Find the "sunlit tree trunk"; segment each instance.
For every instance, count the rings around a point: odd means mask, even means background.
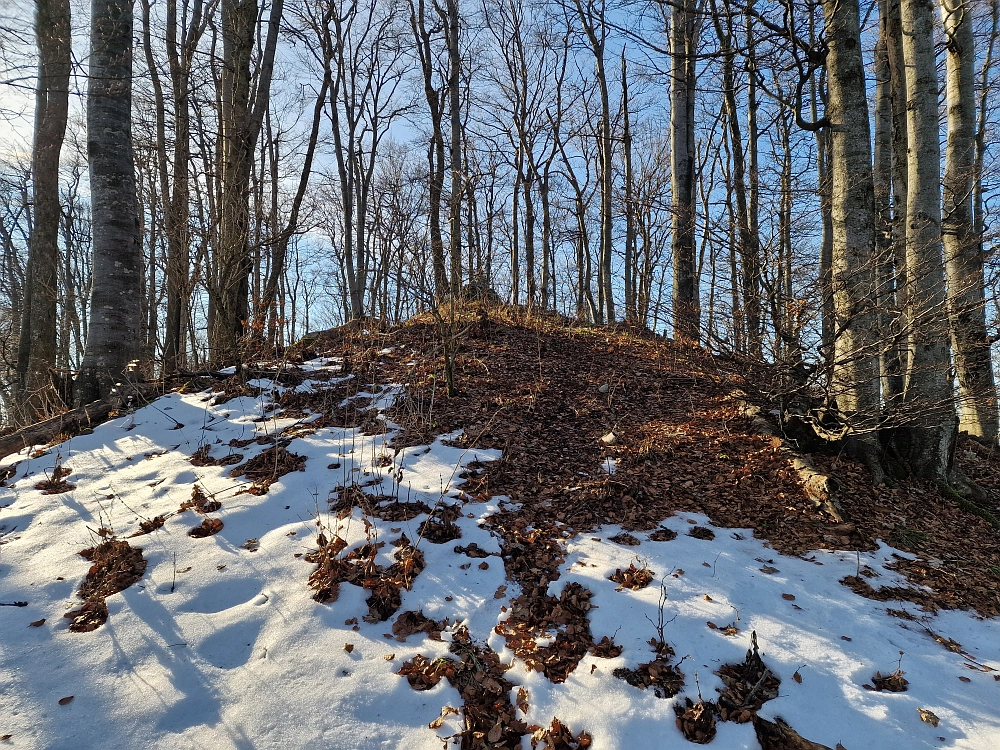
[[[932,0],[903,0],[901,6],[903,58],[905,62],[908,160],[906,219],[906,253],[910,365],[906,377],[904,400],[911,423],[900,434],[900,452],[915,473],[945,483],[949,481],[954,440],[957,424],[950,371],[951,357],[947,319],[944,262],[941,230],[940,167],[940,149],[937,92],[938,86],[933,40],[934,8]]]
[[[974,79],[975,49],[972,25],[972,5],[966,0],[940,0],[941,15],[946,38],[948,133],[944,182],[942,227],[948,294],[948,306],[958,385],[960,429],[993,442],[997,439],[998,421],[997,398],[985,320],[983,260],[973,222],[972,197],[975,182],[976,126]]]
[[[834,361],[832,386],[838,409],[852,421],[852,439],[859,444],[872,466],[877,466],[875,420],[879,410],[878,368],[876,352],[877,334],[874,323],[874,270],[873,255],[875,220],[871,140],[865,84],[865,73],[860,44],[858,0],[824,0],[823,7],[827,27],[829,91],[827,113],[831,131],[832,199],[832,283],[834,310]]]

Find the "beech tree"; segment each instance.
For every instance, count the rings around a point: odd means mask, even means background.
[[[238,356],[238,345],[250,316],[249,304],[251,264],[250,231],[250,185],[256,144],[268,105],[279,29],[283,11],[283,0],[272,0],[266,37],[257,64],[257,75],[253,75],[252,57],[256,40],[256,26],[259,9],[256,0],[221,0],[223,55],[220,80],[219,147],[219,199],[217,228],[212,271],[208,286],[210,310],[208,315],[209,347],[213,359],[222,363]]]
[[[21,303],[21,326],[17,360],[18,422],[25,424],[51,416],[66,406],[52,384],[51,370],[56,367],[57,349],[57,278],[59,262],[58,244],[60,216],[59,175],[60,157],[68,116],[71,63],[71,14],[69,0],[36,0],[35,30],[38,50],[38,75],[35,98],[34,131],[31,168],[33,210],[24,294]]]
[[[834,318],[834,353],[833,384],[838,410],[852,418],[853,431],[848,438],[861,447],[871,466],[877,467],[875,426],[879,410],[877,355],[877,330],[874,324],[874,276],[873,259],[875,223],[872,152],[865,86],[865,74],[860,45],[858,0],[824,0],[828,53],[829,97],[826,115],[831,133],[832,197],[832,279]]]
[[[952,457],[957,421],[951,376],[951,350],[947,324],[945,279],[941,224],[941,198],[940,141],[938,124],[937,75],[933,43],[934,9],[931,0],[901,0],[903,58],[906,71],[907,151],[906,258],[909,363],[903,397],[909,423],[899,431],[898,450],[911,469],[917,474],[948,485],[952,479]]]
[[[992,442],[997,439],[998,424],[997,395],[986,329],[982,251],[975,228],[972,207],[975,181],[976,121],[974,81],[975,53],[971,4],[963,0],[941,0],[940,6],[946,44],[948,131],[941,231],[944,247],[951,335],[958,386],[960,429]]]
[[[670,79],[671,195],[673,207],[673,230],[672,235],[674,328],[676,337],[694,342],[700,339],[699,284],[695,254],[696,203],[695,111],[697,47],[702,17],[698,10],[696,0],[683,0],[670,6]],[[718,12],[713,3],[713,15],[718,25]],[[736,115],[735,111],[729,113],[730,121],[735,122]]]
[[[87,98],[87,123],[92,225],[93,280],[86,347],[77,382],[78,400],[84,404],[108,397],[119,382],[128,379],[127,369],[138,358],[141,308],[140,290],[142,263],[131,126],[133,12],[131,0],[93,0],[91,12],[90,61]]]

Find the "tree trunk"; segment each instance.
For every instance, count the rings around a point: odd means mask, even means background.
[[[35,108],[35,128],[32,157],[33,220],[30,233],[26,293],[24,298],[17,372],[20,389],[17,420],[25,424],[48,417],[65,407],[51,380],[50,370],[56,367],[57,290],[58,244],[60,213],[59,184],[59,160],[67,123],[70,67],[71,63],[71,13],[69,0],[37,0],[35,29],[39,55],[39,61]]]
[[[223,55],[219,150],[221,181],[221,200],[214,273],[209,289],[213,304],[209,333],[209,347],[212,358],[220,363],[238,357],[238,345],[250,317],[249,298],[249,279],[252,268],[250,241],[250,184],[256,143],[268,105],[277,39],[283,8],[283,0],[273,0],[266,39],[261,56],[256,87],[252,83],[251,62],[255,39],[258,10],[256,0],[222,0]]]
[[[624,179],[624,207],[626,228],[624,261],[625,317],[627,322],[645,326],[645,320],[639,320],[637,314],[636,265],[636,246],[637,242],[636,231],[636,209],[634,199],[634,180],[632,156],[632,139],[629,114],[630,103],[628,92],[628,81],[626,57],[623,50],[622,57],[622,92]]]
[[[674,335],[677,340],[696,342],[700,339],[700,304],[695,252],[695,226],[696,220],[694,110],[696,86],[696,61],[698,20],[695,0],[682,0],[671,8],[670,49],[670,78],[671,82],[670,105],[672,223],[673,290]]]
[[[448,292],[448,282],[444,256],[444,247],[441,226],[441,203],[444,181],[444,142],[442,124],[441,92],[433,86],[434,62],[431,46],[431,31],[427,29],[425,18],[425,0],[410,0],[410,21],[421,65],[425,98],[432,127],[431,139],[428,147],[429,187],[429,227],[433,272],[435,283],[435,295],[440,303]]]
[[[879,352],[882,399],[888,405],[902,393],[901,365],[898,348],[892,343],[897,339],[899,329],[892,217],[892,192],[893,176],[891,76],[888,53],[886,0],[880,0],[880,32],[874,55],[876,85],[873,183],[875,199],[875,260],[878,327],[881,343]]]
[[[601,114],[598,134],[600,197],[600,232],[598,285],[599,289],[598,306],[598,317],[610,323],[616,318],[612,279],[613,223],[612,204],[614,179],[613,170],[613,145],[609,87],[607,78],[605,56],[607,36],[606,3],[602,0],[598,2],[588,2],[585,7],[580,0],[575,0],[575,5],[593,55],[600,99]]]
[[[442,20],[446,22],[446,44],[448,51],[448,88],[450,123],[449,157],[451,180],[451,189],[449,212],[451,291],[453,299],[457,299],[460,295],[462,275],[461,231],[462,185],[463,178],[462,163],[461,80],[460,20],[458,0],[447,0],[446,12]]]
[[[996,442],[998,427],[997,392],[993,373],[985,319],[983,260],[973,222],[972,197],[975,179],[976,123],[974,84],[975,47],[972,26],[972,7],[966,0],[940,0],[941,14],[946,37],[948,130],[944,184],[942,227],[948,294],[948,307],[958,384],[960,429],[992,442]]]
[[[906,341],[908,321],[906,317],[908,313],[905,238],[906,234],[907,172],[907,127],[905,67],[903,63],[900,0],[884,0],[886,53],[889,76],[889,94],[891,111],[892,193],[892,260],[894,271],[895,307],[897,314],[891,334],[886,343],[890,348],[890,360],[894,359],[895,374],[887,380],[886,403],[895,404],[901,400],[904,387],[904,374],[909,366],[909,351]]]
[[[132,39],[132,5],[130,0],[93,0],[91,14],[91,43],[87,111],[87,121],[92,223],[93,281],[86,348],[78,380],[77,399],[84,404],[107,398],[118,382],[127,379],[126,372],[139,353],[142,260],[131,131]]]
[[[946,304],[944,263],[941,231],[940,152],[937,93],[938,87],[933,38],[934,14],[932,0],[903,0],[901,7],[903,56],[906,69],[906,96],[908,160],[906,219],[906,253],[910,363],[903,397],[908,425],[898,431],[897,446],[900,454],[916,474],[945,483],[949,481],[957,421],[950,372],[951,363]]]
[[[179,49],[177,39],[177,0],[167,0],[166,47],[170,74],[174,107],[174,143],[172,155],[173,187],[165,213],[167,238],[166,297],[166,316],[164,332],[163,373],[172,374],[185,364],[185,312],[190,294],[190,238],[189,219],[190,101],[190,78],[192,62],[203,30],[202,20],[203,6],[202,0],[195,0],[187,26],[183,31],[183,41]]]
[[[879,411],[878,369],[875,349],[877,334],[873,313],[875,304],[873,255],[875,220],[871,143],[865,85],[865,72],[861,51],[857,0],[824,0],[823,7],[827,27],[829,91],[827,113],[831,131],[832,199],[832,282],[834,313],[834,362],[832,386],[838,409],[849,420],[851,437],[858,443],[871,465],[875,467],[876,421]]]

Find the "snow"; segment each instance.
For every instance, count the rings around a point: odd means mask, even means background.
[[[169,395],[31,459],[21,454],[12,487],[0,489],[0,602],[28,601],[27,607],[0,607],[0,732],[17,748],[437,748],[461,727],[461,717],[449,716],[437,731],[427,728],[446,705],[460,708],[463,699],[445,680],[429,691],[415,692],[395,671],[418,652],[432,658],[448,655],[448,644],[414,634],[404,643],[386,637],[392,622],[368,624],[365,590],[344,583],[334,604],[315,603],[306,582],[314,566],[295,556],[313,550],[317,518],[356,547],[367,539],[361,510],[339,521],[327,511],[327,500],[338,485],[374,483],[364,491],[433,504],[459,496],[463,465],[499,459],[498,451],[457,449],[448,436],[395,453],[390,445],[395,425],[385,419],[382,435],[332,427],[292,441],[287,450],[307,457],[306,470],[285,475],[262,496],[238,492],[250,482],[229,477],[230,467],[194,467],[187,458],[205,443],[216,458],[235,450],[248,460],[268,447],[228,448],[229,441],[273,433],[297,421],[272,414],[262,423],[268,393],[283,387],[263,380],[264,395],[212,406],[209,394]],[[606,634],[625,649],[615,660],[586,656],[564,684],[553,685],[540,673],[527,670],[493,631],[518,587],[506,579],[500,557],[486,557],[487,569],[453,550],[455,543],[499,553],[499,542],[480,523],[510,498],[465,504],[461,542],[421,545],[427,567],[403,595],[403,608],[464,625],[514,665],[505,677],[530,692],[526,722],[547,726],[553,717],[593,735],[595,748],[641,749],[684,746],[671,706],[685,697],[713,699],[722,682],[714,673],[722,664],[742,661],[754,630],[765,662],[781,680],[780,697],[765,703],[760,716],[782,718],[809,740],[850,750],[941,747],[983,750],[1000,746],[1000,681],[935,641],[926,629],[960,643],[976,664],[1000,669],[1000,622],[957,611],[930,616],[908,603],[867,601],[838,582],[868,568],[873,586],[908,585],[885,566],[902,553],[883,545],[876,553],[816,552],[806,558],[782,557],[747,530],[716,528],[714,541],[691,538],[687,530],[710,521],[695,514],[677,514],[663,523],[679,536],[657,543],[639,531],[640,547],[627,547],[608,540],[623,530],[611,526],[568,538],[561,577],[549,586],[556,595],[573,580],[594,592],[590,626],[596,641]],[[222,532],[201,540],[186,535],[198,521],[191,512],[170,517],[163,528],[132,540],[149,562],[142,580],[108,600],[109,620],[93,633],[71,633],[62,613],[81,604],[75,592],[90,566],[77,552],[92,545],[102,524],[123,538],[137,530],[140,519],[176,511],[196,483],[221,503]],[[663,582],[665,633],[686,678],[682,694],[668,701],[612,677],[612,670],[650,661]],[[758,748],[751,725],[720,723],[713,747]],[[619,592],[608,576],[633,562],[655,572],[653,585]],[[34,488],[61,456],[75,490],[47,497]],[[865,690],[876,670],[891,672],[900,660],[910,688],[901,694]],[[419,536],[420,516],[406,523],[367,519],[379,540]],[[400,388],[369,392],[374,410],[387,408]],[[939,727],[921,722],[918,707],[940,717]],[[338,363],[315,359],[305,370],[320,371]],[[705,625],[736,625],[735,637]],[[887,608],[909,612],[913,621],[888,615]],[[310,390],[330,385],[308,381]],[[260,549],[243,548],[253,538]]]

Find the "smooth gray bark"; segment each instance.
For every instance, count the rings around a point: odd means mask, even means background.
[[[131,131],[132,47],[132,3],[128,0],[93,0],[91,14],[91,42],[87,105],[87,122],[92,224],[93,280],[86,348],[77,384],[77,400],[84,404],[107,398],[118,382],[127,382],[129,365],[138,357],[140,345],[142,258]]]
[[[66,407],[53,385],[50,372],[56,365],[58,243],[60,216],[59,177],[59,160],[68,117],[69,82],[71,66],[71,13],[69,0],[37,0],[35,27],[39,58],[35,105],[35,128],[32,155],[32,188],[33,210],[17,366],[18,404],[17,420],[25,424],[45,418]]]
[[[951,376],[951,354],[947,321],[944,262],[941,230],[940,167],[940,148],[938,114],[938,83],[933,41],[934,7],[932,0],[902,0],[901,7],[903,58],[905,62],[908,160],[906,218],[906,256],[910,363],[903,396],[909,427],[900,430],[899,452],[915,474],[948,483],[957,422]]]
[[[876,353],[877,333],[874,317],[874,264],[875,216],[871,140],[865,85],[865,72],[861,51],[857,0],[824,0],[823,7],[827,27],[829,92],[827,112],[831,134],[832,285],[834,316],[834,355],[832,387],[839,411],[849,417],[852,437],[873,457],[876,441],[874,428],[879,409],[878,369]]]
[[[972,25],[972,6],[967,0],[941,0],[940,7],[946,42],[948,133],[944,182],[942,230],[948,288],[948,307],[958,385],[960,429],[990,441],[996,441],[998,428],[997,394],[990,354],[985,317],[983,259],[973,221],[972,198],[975,183],[976,121],[974,82],[975,49]]]

